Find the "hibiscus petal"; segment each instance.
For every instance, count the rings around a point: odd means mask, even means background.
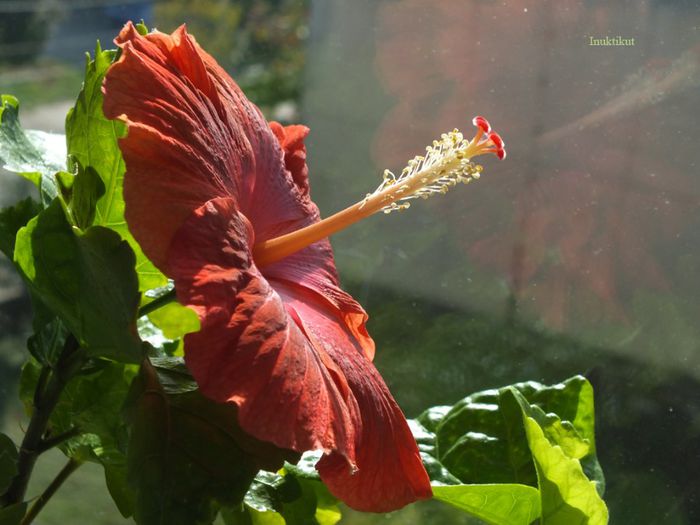
[[[296,312],[306,334],[316,349],[325,351],[341,370],[359,407],[354,420],[356,435],[354,463],[358,469],[353,472],[348,463],[348,458],[338,451],[324,456],[317,466],[322,479],[332,493],[351,507],[361,511],[388,512],[420,499],[431,497],[430,480],[423,466],[417,446],[402,412],[394,400],[380,375],[349,328],[345,324],[343,315],[329,301],[303,286],[272,281],[288,307]]]
[[[115,41],[123,51],[119,60],[109,68],[103,87],[105,115],[109,118],[119,118],[128,124],[128,135],[119,142],[126,165],[124,191],[126,206],[125,215],[130,228],[149,258],[161,269],[165,266],[167,249],[176,231],[193,210],[212,198],[230,196],[236,199],[238,208],[251,220],[257,240],[265,240],[308,221],[317,210],[311,201],[304,196],[284,167],[283,155],[277,139],[260,112],[245,96],[235,83],[195,41],[183,25],[171,35],[155,32],[142,37],[129,22]]]
[[[297,125],[283,126],[276,122],[270,122],[270,128],[278,140],[284,152],[284,161],[286,169],[289,171],[295,183],[303,195],[309,193],[308,170],[306,162],[306,149],[304,140],[310,131],[308,127],[301,125]]]
[[[356,509],[383,512],[431,495],[429,481],[405,418],[333,301],[301,285],[273,280],[269,283],[250,261],[251,226],[229,197],[210,200],[188,218],[176,235],[169,254],[168,272],[174,278],[179,300],[197,311],[202,322],[201,332],[186,336],[186,362],[205,395],[221,402],[235,402],[239,407],[239,423],[244,430],[259,439],[270,441],[283,448],[298,450],[322,449],[329,454],[319,464],[319,470],[330,491]]]
[[[176,235],[169,254],[168,273],[174,279],[179,301],[195,310],[201,319],[201,330],[185,337],[185,358],[188,366],[203,393],[218,402],[235,402],[239,407],[239,425],[256,438],[272,442],[281,447],[301,451],[313,449],[336,450],[348,457],[354,457],[354,430],[352,419],[356,416],[357,406],[344,377],[323,349],[314,348],[290,316],[279,296],[251,263],[249,244],[252,233],[252,226],[237,209],[232,198],[218,198],[205,203],[188,218]]]

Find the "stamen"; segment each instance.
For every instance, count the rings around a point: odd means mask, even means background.
[[[378,208],[386,213],[407,209],[411,205],[408,201],[418,198],[427,199],[430,195],[443,194],[459,183],[468,183],[477,177],[482,168],[470,161],[470,157],[485,151],[486,142],[480,142],[483,130],[480,126],[473,141],[467,141],[457,129],[442,135],[440,139],[426,148],[426,154],[414,157],[398,176],[387,169],[384,173],[383,181],[373,193],[367,195],[361,204],[361,208],[367,207],[371,201],[377,201],[383,205]]]
[[[412,158],[398,176],[388,170],[384,171],[382,181],[374,192],[366,195],[363,200],[324,220],[291,233],[254,245],[253,254],[256,265],[260,267],[273,263],[339,231],[379,211],[386,213],[405,210],[410,207],[410,201],[419,198],[425,199],[436,194],[444,194],[459,183],[466,184],[481,177],[482,167],[469,160],[476,155],[494,154],[501,159],[505,157],[504,142],[498,134],[492,131],[488,121],[482,117],[475,117],[473,122],[478,129],[473,139],[468,142],[457,129],[443,135],[426,148],[426,153]]]

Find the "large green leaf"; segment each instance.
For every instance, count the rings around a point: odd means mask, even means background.
[[[520,409],[508,403],[503,404],[502,390],[487,390],[469,396],[456,404],[442,419],[436,429],[436,458],[453,474],[464,482],[475,483],[507,483],[514,482],[537,486],[537,479],[524,428],[520,420]],[[582,376],[575,376],[562,383],[549,386],[534,382],[520,383],[512,386],[531,403],[557,415],[577,432],[586,449],[585,454],[580,458],[587,467],[587,473],[598,482],[599,490],[603,492],[604,480],[595,453],[593,392],[590,383]]]
[[[24,131],[21,127],[19,121],[19,103],[17,99],[9,95],[1,95],[0,100],[0,160],[2,167],[10,171],[18,173],[36,184],[40,191],[41,200],[44,205],[48,205],[57,194],[57,188],[53,173],[65,169],[66,149],[64,136],[37,131]]]
[[[197,391],[192,389],[191,379],[175,359],[155,361],[156,367],[145,361],[131,388],[127,405],[127,412],[131,433],[128,450],[129,479],[136,494],[135,520],[140,524],[157,524],[188,525],[212,522],[216,516],[218,503],[234,507],[240,504],[255,475],[261,467],[275,469],[280,467],[288,453],[247,436],[238,428],[235,405],[215,403],[205,398]]]
[[[517,484],[503,484],[469,485],[462,484],[449,486],[433,486],[433,497],[478,517],[487,523],[497,525],[505,524],[512,525],[529,525],[540,516],[540,495],[538,490],[529,486]]]
[[[603,476],[595,454],[593,393],[591,385],[583,377],[577,376],[559,384],[548,386],[533,382],[521,383],[498,390],[489,390],[473,394],[451,407],[434,407],[409,423],[432,481],[435,498],[461,509],[489,523],[507,525],[518,523],[526,524],[539,517],[543,524],[585,523],[596,524],[607,523],[607,510],[600,496],[604,487]]]
[[[528,525],[540,515],[540,501],[539,492],[536,488],[521,484],[505,482],[486,484],[466,484],[452,473],[437,459],[436,434],[430,430],[437,430],[446,413],[450,413],[449,407],[435,407],[423,413],[418,420],[410,420],[409,425],[418,444],[423,462],[431,480],[434,498],[466,512],[490,524],[499,525]],[[491,463],[485,463],[487,469]],[[468,429],[463,429],[466,435]],[[456,431],[453,425],[452,432]],[[477,456],[475,461],[480,461]],[[475,468],[476,464],[469,467]]]
[[[492,483],[520,483],[537,487],[536,474],[518,409],[513,410],[499,405],[500,396],[498,390],[490,390],[471,395],[456,404],[444,417],[436,430],[436,458],[455,476],[465,483],[487,484]]]
[[[116,50],[101,50],[98,43],[94,59],[87,58],[84,83],[75,105],[69,112],[66,119],[66,137],[71,170],[75,172],[78,166],[94,169],[103,182],[105,191],[97,202],[93,224],[107,227],[114,230],[129,243],[136,256],[136,269],[139,279],[139,286],[142,291],[164,285],[167,280],[145,256],[129,231],[124,216],[124,202],[122,193],[125,168],[124,162],[118,146],[118,139],[126,134],[126,126],[119,121],[106,119],[102,108],[103,96],[101,90],[104,75],[116,56]]]
[[[60,203],[56,200],[17,233],[14,258],[30,288],[65,324],[92,356],[107,357],[122,361],[138,362],[141,354],[141,344],[136,333],[136,314],[140,297],[134,267],[134,256],[129,246],[114,232],[104,227],[91,227],[83,232],[74,230],[68,223]]]

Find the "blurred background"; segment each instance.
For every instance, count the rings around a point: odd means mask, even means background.
[[[184,21],[203,47],[213,54],[271,119],[304,123],[312,129],[308,142],[312,195],[325,216],[353,203],[377,186],[384,167],[396,171],[441,133],[456,127],[471,135],[471,117],[483,113],[507,141],[508,157],[503,163],[487,157],[482,181],[415,205],[409,211],[371,219],[332,239],[344,285],[371,314],[369,329],[378,344],[376,363],[407,416],[414,417],[428,406],[453,403],[471,392],[525,380],[555,382],[583,372],[596,388],[598,451],[607,479],[607,498],[613,524],[659,523],[681,525],[700,524],[700,180],[700,3],[696,0],[603,1],[381,0],[75,0],[0,0],[0,92],[18,96],[23,126],[62,133],[64,116],[80,88],[85,54],[99,39],[106,48],[125,20],[145,20],[149,26],[170,32]],[[0,260],[0,407],[4,431],[18,437],[25,421],[15,390],[31,316],[28,298],[6,259]],[[107,493],[99,466],[82,468],[47,507],[37,523],[123,523]],[[344,511],[343,524],[459,524],[472,522],[437,505],[425,502],[383,517]],[[0,173],[0,205],[7,205],[32,190],[16,175]],[[42,457],[31,495],[37,494],[61,466],[60,455]],[[591,46],[591,40],[609,37],[634,40],[631,46]]]

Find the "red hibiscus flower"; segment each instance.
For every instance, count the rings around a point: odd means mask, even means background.
[[[406,420],[373,364],[374,343],[365,330],[366,313],[339,285],[329,241],[321,240],[263,268],[253,257],[253,246],[319,221],[319,211],[309,196],[304,142],[308,128],[268,123],[227,74],[181,27],[171,35],[155,32],[142,37],[129,22],[115,40],[123,54],[107,73],[104,85],[104,110],[108,118],[119,118],[128,124],[128,136],[119,142],[127,167],[124,184],[125,213],[130,229],[150,259],[174,282],[179,301],[198,312],[202,331],[185,337],[185,360],[204,394],[217,401],[237,404],[241,427],[253,436],[296,451],[319,449],[326,453],[316,467],[331,492],[357,510],[385,512],[431,495],[430,483]]]
[[[379,189],[358,203],[321,222],[317,206],[310,200],[304,142],[308,128],[268,123],[236,84],[182,27],[170,35],[154,32],[142,37],[129,22],[115,41],[123,53],[106,75],[103,89],[105,114],[128,124],[128,136],[119,141],[126,165],[124,188],[126,222],[147,255],[175,284],[178,300],[198,313],[202,330],[185,336],[185,359],[202,392],[216,401],[236,403],[241,427],[253,436],[294,451],[321,450],[325,453],[316,467],[331,493],[358,510],[386,512],[431,495],[430,482],[405,418],[373,364],[374,344],[364,327],[368,316],[358,303],[340,288],[328,235],[376,212],[406,208],[409,199],[446,191],[452,185],[478,178],[481,168],[469,159],[483,152],[505,157],[504,143],[481,116],[476,118],[477,134],[470,142],[455,130],[434,142],[423,157],[416,157],[398,177],[387,171]]]

